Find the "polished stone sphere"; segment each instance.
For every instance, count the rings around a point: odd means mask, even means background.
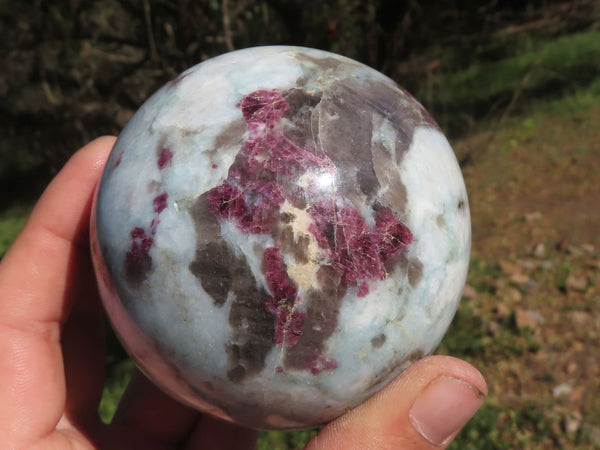
[[[335,54],[298,47],[259,47],[229,53],[190,68],[155,93],[137,112],[120,135],[109,158],[97,193],[92,222],[92,249],[100,292],[113,327],[132,358],[157,385],[184,403],[224,419],[255,428],[300,428],[328,422],[376,393],[413,362],[436,348],[455,313],[467,272],[470,247],[470,219],[466,189],[454,153],[434,120],[412,96],[372,68]]]

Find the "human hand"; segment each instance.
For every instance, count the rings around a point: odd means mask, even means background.
[[[4,449],[29,448],[69,448],[152,449],[185,448],[234,449],[255,448],[256,432],[206,416],[176,402],[156,388],[139,373],[134,376],[121,401],[112,424],[102,424],[97,412],[102,393],[105,370],[105,351],[102,307],[98,295],[90,257],[88,228],[93,192],[114,141],[113,137],[103,137],[92,142],[76,153],[48,187],[33,211],[23,230],[0,263],[0,447]],[[445,447],[480,406],[487,392],[486,384],[480,373],[466,362],[451,357],[435,356],[418,361],[377,395],[328,425],[308,444],[307,449],[425,449]]]

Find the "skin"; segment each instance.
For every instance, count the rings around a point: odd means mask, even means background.
[[[92,196],[115,137],[102,137],[87,145],[74,155],[48,187],[38,202],[23,230],[0,263],[0,416],[0,447],[4,449],[84,449],[95,448],[128,449],[210,448],[214,450],[255,448],[257,432],[205,416],[176,402],[157,389],[141,374],[136,374],[125,392],[112,423],[108,425],[102,424],[97,412],[104,382],[106,357],[103,326],[104,318],[91,263],[88,231]],[[421,449],[445,448],[457,433],[453,433],[440,445],[434,445],[419,433],[410,418],[410,411],[415,401],[431,382],[442,375],[466,382],[485,396],[487,389],[483,376],[467,362],[444,356],[434,356],[418,361],[377,395],[328,425],[308,444],[307,449],[377,449],[398,448]]]

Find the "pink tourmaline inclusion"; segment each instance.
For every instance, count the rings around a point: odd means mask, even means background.
[[[263,256],[263,264],[268,285],[273,297],[267,298],[266,301],[267,310],[276,316],[276,323],[275,340],[277,345],[285,345],[292,348],[298,341],[302,332],[305,317],[305,313],[299,311],[294,308],[297,302],[297,288],[288,277],[285,264],[282,256],[278,248],[272,247],[266,249]]]
[[[247,123],[249,135],[241,150],[241,162],[233,165],[225,182],[208,192],[207,200],[211,211],[217,216],[234,222],[239,229],[251,234],[273,233],[281,216],[281,205],[286,201],[297,208],[304,209],[304,198],[311,198],[311,203],[307,210],[313,221],[308,228],[323,251],[323,264],[328,264],[339,274],[343,288],[356,286],[360,297],[369,294],[369,281],[385,279],[386,275],[385,263],[411,243],[413,234],[387,207],[380,207],[375,214],[375,227],[369,227],[360,213],[348,199],[330,187],[324,196],[323,188],[310,183],[300,195],[289,187],[295,183],[281,183],[296,180],[304,174],[327,174],[334,178],[336,172],[335,165],[329,157],[300,147],[290,140],[275,126],[290,108],[281,93],[275,90],[260,90],[247,94],[238,105]],[[266,307],[276,318],[275,343],[293,347],[300,339],[306,314],[296,310],[298,288],[289,277],[279,245],[264,250],[263,263],[267,282],[272,296],[265,300]],[[335,368],[335,362],[316,354],[310,364],[313,373]]]
[[[150,268],[151,262],[149,253],[154,243],[154,238],[159,221],[159,216],[162,211],[168,207],[168,195],[165,191],[154,197],[153,202],[153,210],[154,214],[149,227],[149,234],[143,227],[135,227],[130,231],[131,245],[130,249],[126,254],[126,267],[128,272],[133,273],[137,272],[143,274]],[[173,153],[167,148],[162,148],[157,159],[157,165],[160,171],[166,168],[173,158]]]
[[[157,167],[158,165],[159,170],[163,170],[171,161],[173,157],[173,154],[169,148],[164,147],[162,148],[161,148],[157,162]]]

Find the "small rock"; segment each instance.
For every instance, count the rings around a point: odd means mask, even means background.
[[[503,260],[502,259],[499,263],[499,265],[501,270],[504,274],[509,275],[521,274],[522,270],[520,266]]]
[[[540,324],[544,324],[545,320],[540,314],[534,311],[520,309],[515,310],[515,320],[517,327],[521,328],[525,327],[529,327],[534,329]]]
[[[591,357],[586,360],[586,372],[590,378],[591,379],[600,375],[600,365],[595,358]]]
[[[574,341],[571,348],[571,352],[583,352],[585,349],[585,345],[580,341]]]
[[[540,262],[539,267],[544,270],[550,270],[553,268],[553,264],[552,262],[548,260],[545,260]]]
[[[512,302],[517,302],[521,301],[522,297],[522,295],[519,290],[513,287],[509,286],[508,286],[498,291],[497,296],[503,299],[504,300]]]
[[[583,292],[587,289],[588,281],[586,275],[580,275],[570,274],[566,281],[566,288],[573,290]]]
[[[538,285],[539,284],[535,281],[530,279],[530,280],[521,286],[525,291],[526,292],[530,292],[535,289]]]
[[[534,270],[538,267],[538,263],[537,262],[532,260],[525,259],[523,260],[519,260],[518,263],[522,268],[529,271]]]
[[[544,258],[546,255],[546,248],[544,244],[543,243],[540,243],[536,244],[533,250],[533,255],[538,258]]]
[[[582,247],[571,245],[568,249],[568,253],[572,255],[572,256],[579,257],[584,256],[586,252],[585,251]]]
[[[575,326],[579,327],[587,325],[591,321],[592,317],[590,313],[583,311],[571,311],[567,314],[569,319]]]
[[[587,261],[585,265],[593,269],[600,269],[600,260],[595,260],[597,261]]]
[[[497,290],[495,291],[499,291],[507,286],[508,284],[507,280],[503,278],[497,278],[493,280],[489,283]]]
[[[578,364],[575,362],[570,362],[567,366],[567,370],[566,370],[569,375],[571,375],[576,372],[578,368]]]
[[[507,305],[502,302],[498,303],[494,306],[494,310],[496,317],[500,318],[505,317],[511,314],[511,310]]]
[[[466,284],[464,288],[462,293],[462,297],[469,299],[474,299],[478,298],[478,294],[476,290],[471,286],[467,284]]]
[[[523,274],[519,273],[514,273],[510,278],[511,281],[518,285],[526,285],[530,283],[531,279],[527,276]]]
[[[488,331],[491,335],[496,336],[498,335],[499,329],[499,323],[496,321],[490,321],[488,324]]]
[[[567,396],[571,394],[573,389],[571,385],[569,383],[565,382],[560,384],[556,386],[552,389],[552,395],[556,398],[564,396]]]
[[[535,212],[528,213],[524,215],[524,218],[526,222],[532,222],[538,220],[539,220],[543,217],[542,216],[541,212],[537,211]]]
[[[589,254],[592,255],[595,253],[595,247],[593,244],[587,243],[586,244],[582,244],[581,248]]]
[[[564,428],[566,433],[570,435],[575,435],[578,431],[581,426],[582,416],[578,411],[572,411],[571,413],[564,417]]]
[[[574,404],[580,402],[583,396],[583,389],[580,387],[574,389],[570,396],[570,401]]]
[[[527,310],[528,313],[538,324],[543,325],[546,321],[545,319],[539,312],[531,310]]]

